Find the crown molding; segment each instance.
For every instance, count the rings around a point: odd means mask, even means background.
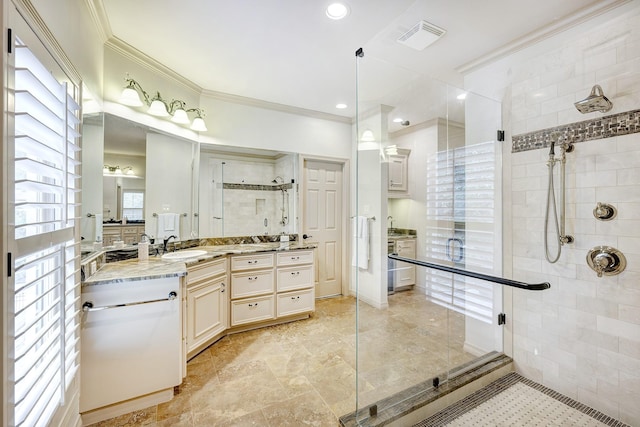
[[[100,36],[103,42],[104,43],[111,38],[113,34],[104,8],[104,4],[102,0],[91,0],[86,3],[88,11],[91,17],[92,21],[97,29]]]
[[[247,97],[209,90],[202,90],[202,96],[227,102],[265,109],[271,110],[320,119],[350,124],[352,123],[352,118],[313,110],[282,104]]]
[[[30,0],[14,0],[13,3],[18,12],[27,23],[36,33],[46,47],[53,54],[56,61],[65,73],[74,83],[80,87],[82,82],[82,77],[53,35],[33,5]]]
[[[112,35],[105,43],[105,48],[108,48],[128,59],[148,69],[184,86],[189,89],[198,93],[202,93],[202,88],[166,66],[120,39]]]
[[[591,5],[584,8],[575,13],[553,22],[539,30],[529,33],[489,53],[464,64],[454,69],[463,75],[476,70],[490,63],[498,60],[514,53],[532,46],[544,40],[566,31],[587,21],[621,6],[631,2],[633,0],[607,0],[595,2]]]

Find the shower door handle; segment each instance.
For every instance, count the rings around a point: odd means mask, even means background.
[[[451,261],[455,262],[459,262],[463,260],[464,256],[464,250],[463,243],[462,239],[458,238],[448,238],[446,246],[446,255]],[[459,251],[457,257],[453,255],[455,251],[456,242],[459,246]]]

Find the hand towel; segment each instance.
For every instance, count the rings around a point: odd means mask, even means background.
[[[102,242],[103,240],[103,214],[95,214],[94,218],[95,222],[95,242]]]
[[[367,216],[358,216],[353,218],[352,223],[353,236],[352,255],[352,265],[362,269],[368,269],[369,253],[369,222]]]
[[[179,214],[175,213],[163,213],[158,215],[157,224],[157,232],[156,237],[164,239],[172,235],[178,236],[176,240],[180,240],[180,231]]]

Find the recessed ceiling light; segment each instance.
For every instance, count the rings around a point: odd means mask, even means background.
[[[339,20],[345,18],[349,13],[349,8],[345,4],[336,2],[337,3],[332,3],[327,7],[326,12],[327,17],[334,20]]]
[[[467,93],[462,93],[457,96],[458,101],[459,100],[463,100],[466,99]]]
[[[404,120],[401,118],[396,118],[392,120],[394,121],[392,122],[396,123],[400,123]]]
[[[338,103],[337,105],[336,103],[336,108],[339,109],[345,109],[347,108],[347,104],[342,103]]]

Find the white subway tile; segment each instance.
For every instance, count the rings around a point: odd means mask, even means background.
[[[534,272],[541,272],[541,260],[539,259],[520,257],[516,257],[514,256],[513,261],[513,265],[515,271],[515,269]]]
[[[638,325],[640,325],[640,306],[636,305],[631,305],[619,304],[619,311],[618,316],[619,320]],[[640,341],[640,339],[638,339],[634,341]],[[632,337],[628,339],[633,339]]]
[[[617,203],[618,212],[616,218],[621,219],[629,219],[633,220],[640,219],[640,203],[628,203],[624,201]]]
[[[600,202],[604,200],[610,203],[612,202],[627,203],[631,202],[636,203],[640,203],[640,186],[636,185],[625,185],[627,186],[605,187],[599,187],[596,192],[597,198]]]
[[[597,318],[597,330],[609,334],[613,334],[631,340],[640,341],[640,328],[635,324],[598,315]]]
[[[623,62],[615,64],[615,58],[614,62],[609,64],[601,63],[599,67],[595,68],[596,72],[596,81],[600,81],[602,82],[615,79],[626,78],[636,73],[640,68],[640,56],[635,58],[631,58]],[[609,55],[613,54],[615,56],[615,51],[612,51]],[[603,88],[606,96],[606,91],[604,87]]]
[[[615,319],[619,318],[618,317],[619,304],[601,298],[597,298],[581,295],[577,295],[577,309],[583,312],[590,313],[594,315],[600,315]]]
[[[559,125],[557,113],[548,113],[550,114],[539,115],[541,116],[526,120],[526,126],[527,132],[531,132],[543,129],[554,127]]]
[[[637,152],[632,154],[630,154],[636,158],[640,155],[640,134],[637,133],[633,134],[629,134],[616,137],[617,152]]]
[[[574,108],[573,105],[575,101],[573,94],[568,94],[566,95],[552,98],[542,102],[538,115],[543,114],[556,113],[562,111],[568,110],[570,108]]]

